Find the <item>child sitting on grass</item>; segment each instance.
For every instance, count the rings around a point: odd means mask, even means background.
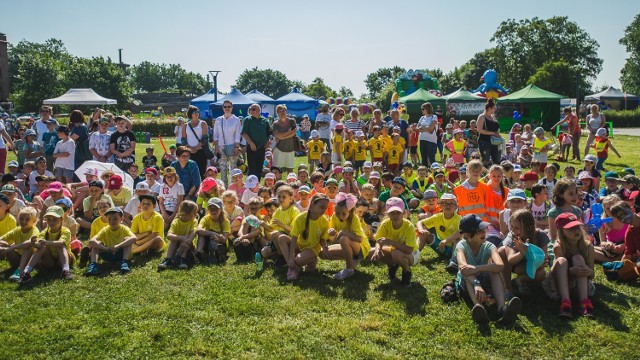
[[[21,209],[18,218],[18,227],[13,229],[0,237],[0,256],[6,259],[12,268],[16,268],[8,280],[19,281],[21,275],[32,255],[32,250],[33,244],[31,240],[35,240],[39,233],[38,229],[34,226],[37,220],[37,210],[32,207],[26,207]]]
[[[289,185],[283,185],[277,189],[277,197],[279,205],[272,217],[270,224],[264,223],[262,225],[268,235],[270,243],[261,250],[263,258],[270,258],[278,254],[286,256],[279,248],[280,241],[278,240],[281,235],[287,235],[291,233],[293,221],[300,213],[296,206],[294,205],[293,190]]]
[[[191,201],[187,200],[180,204],[178,208],[178,215],[173,221],[166,237],[170,242],[167,251],[166,257],[161,264],[158,265],[158,270],[165,270],[172,266],[177,266],[181,269],[188,269],[187,256],[194,250],[194,246],[193,242],[196,236],[198,205]]]
[[[242,224],[244,218],[244,214],[243,209],[238,206],[238,197],[234,191],[227,190],[223,192],[220,198],[222,201],[224,206],[223,210],[226,217],[230,222],[231,227],[230,232],[234,237],[237,236],[239,230]]]
[[[249,215],[243,219],[242,223],[238,232],[238,237],[234,243],[234,250],[238,259],[245,256],[251,260],[248,254],[254,255],[255,251],[258,251],[267,245],[267,241],[263,234],[262,227],[258,226],[247,221],[248,216],[254,216],[260,221],[262,221],[262,216],[258,215],[263,206],[263,199],[256,197],[249,202]]]
[[[199,225],[195,231],[198,236],[196,256],[200,262],[203,262],[205,250],[208,250],[211,263],[216,263],[220,264],[226,261],[226,257],[228,245],[228,239],[231,231],[229,219],[228,221],[223,210],[223,201],[217,198],[213,198],[208,201],[207,213],[200,221]]]
[[[132,223],[131,230],[135,235],[137,239],[132,246],[132,254],[137,254],[145,251],[156,252],[160,252],[165,248],[164,235],[164,221],[162,216],[157,212],[153,210],[157,204],[157,199],[153,194],[139,195],[140,205],[140,213],[133,218]]]
[[[112,207],[106,213],[109,225],[108,227],[104,228],[94,237],[89,240],[88,245],[91,249],[90,258],[91,261],[88,266],[85,275],[89,276],[99,274],[100,270],[97,264],[98,255],[103,261],[114,262],[120,262],[120,272],[124,274],[130,271],[128,260],[131,255],[132,245],[136,242],[137,238],[129,228],[125,225],[121,224],[123,216],[123,211],[119,208]]]
[[[457,213],[457,198],[452,194],[444,193],[439,202],[442,212],[433,215],[418,222],[417,227],[419,235],[419,249],[422,250],[427,245],[431,247],[436,253],[449,259],[452,255],[454,246],[460,238],[458,229],[461,217]],[[430,228],[435,228],[435,235],[429,232]]]
[[[44,270],[60,268],[62,269],[61,275],[63,279],[68,280],[74,279],[70,271],[70,267],[75,262],[75,258],[70,248],[71,234],[68,228],[62,227],[62,219],[64,212],[60,206],[49,206],[44,217],[48,226],[35,239],[31,239],[31,243],[36,250],[21,275],[19,283],[23,285],[31,281],[31,271],[37,266]]]

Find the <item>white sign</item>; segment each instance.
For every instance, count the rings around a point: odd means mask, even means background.
[[[456,115],[477,115],[481,114],[484,110],[484,103],[480,102],[466,102],[464,103],[451,103],[447,104],[447,109],[449,113],[453,110],[456,112]]]

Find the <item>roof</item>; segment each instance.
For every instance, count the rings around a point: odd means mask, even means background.
[[[81,105],[110,105],[117,104],[116,100],[103,97],[98,94],[91,88],[71,88],[64,94],[58,97],[44,100],[42,104],[58,104]]]
[[[255,89],[249,92],[244,95],[249,98],[255,102],[261,104],[275,104],[276,102],[274,99],[262,93]]]
[[[625,93],[619,89],[610,86],[610,87],[603,91],[595,94],[585,96],[585,100],[597,100],[595,101],[604,100],[624,100],[631,101],[638,100],[638,96]]]
[[[409,95],[399,98],[398,101],[403,103],[412,102],[417,102],[438,101],[444,101],[444,99],[440,97],[434,95],[424,89],[420,88],[415,91]]]
[[[212,104],[217,105],[222,105],[226,101],[231,101],[235,105],[250,105],[256,102],[254,101],[243,94],[238,90],[234,88],[234,89],[225,96],[216,102]]]
[[[486,98],[476,95],[468,91],[461,87],[456,91],[452,93],[442,96],[442,99],[446,99],[448,103],[449,102],[482,102],[486,101]]]
[[[566,97],[540,88],[532,84],[531,84],[526,87],[520,90],[506,96],[497,99],[498,102],[517,102],[521,103],[538,102],[547,102],[558,101]]]
[[[287,102],[314,102],[315,104],[316,99],[313,98],[306,95],[302,94],[298,88],[294,88],[290,93],[279,98],[276,101],[280,103]]]

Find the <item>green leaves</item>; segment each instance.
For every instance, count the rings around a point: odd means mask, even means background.
[[[285,74],[277,70],[269,69],[259,69],[256,67],[252,69],[247,69],[241,73],[236,81],[235,86],[241,92],[246,93],[254,89],[256,89],[268,96],[275,99],[287,94],[290,92],[293,85],[293,82],[289,80]]]
[[[620,44],[624,45],[627,51],[630,55],[621,71],[620,83],[621,82],[623,91],[633,94],[640,94],[640,15],[636,15],[636,16],[630,25],[626,28],[624,37],[620,39]]]

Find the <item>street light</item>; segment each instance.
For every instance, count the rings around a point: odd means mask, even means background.
[[[213,86],[214,90],[214,101],[217,101],[217,92],[218,94],[217,87],[217,77],[220,72],[221,74],[221,71],[214,70],[210,70],[209,73],[212,75],[214,84]]]

